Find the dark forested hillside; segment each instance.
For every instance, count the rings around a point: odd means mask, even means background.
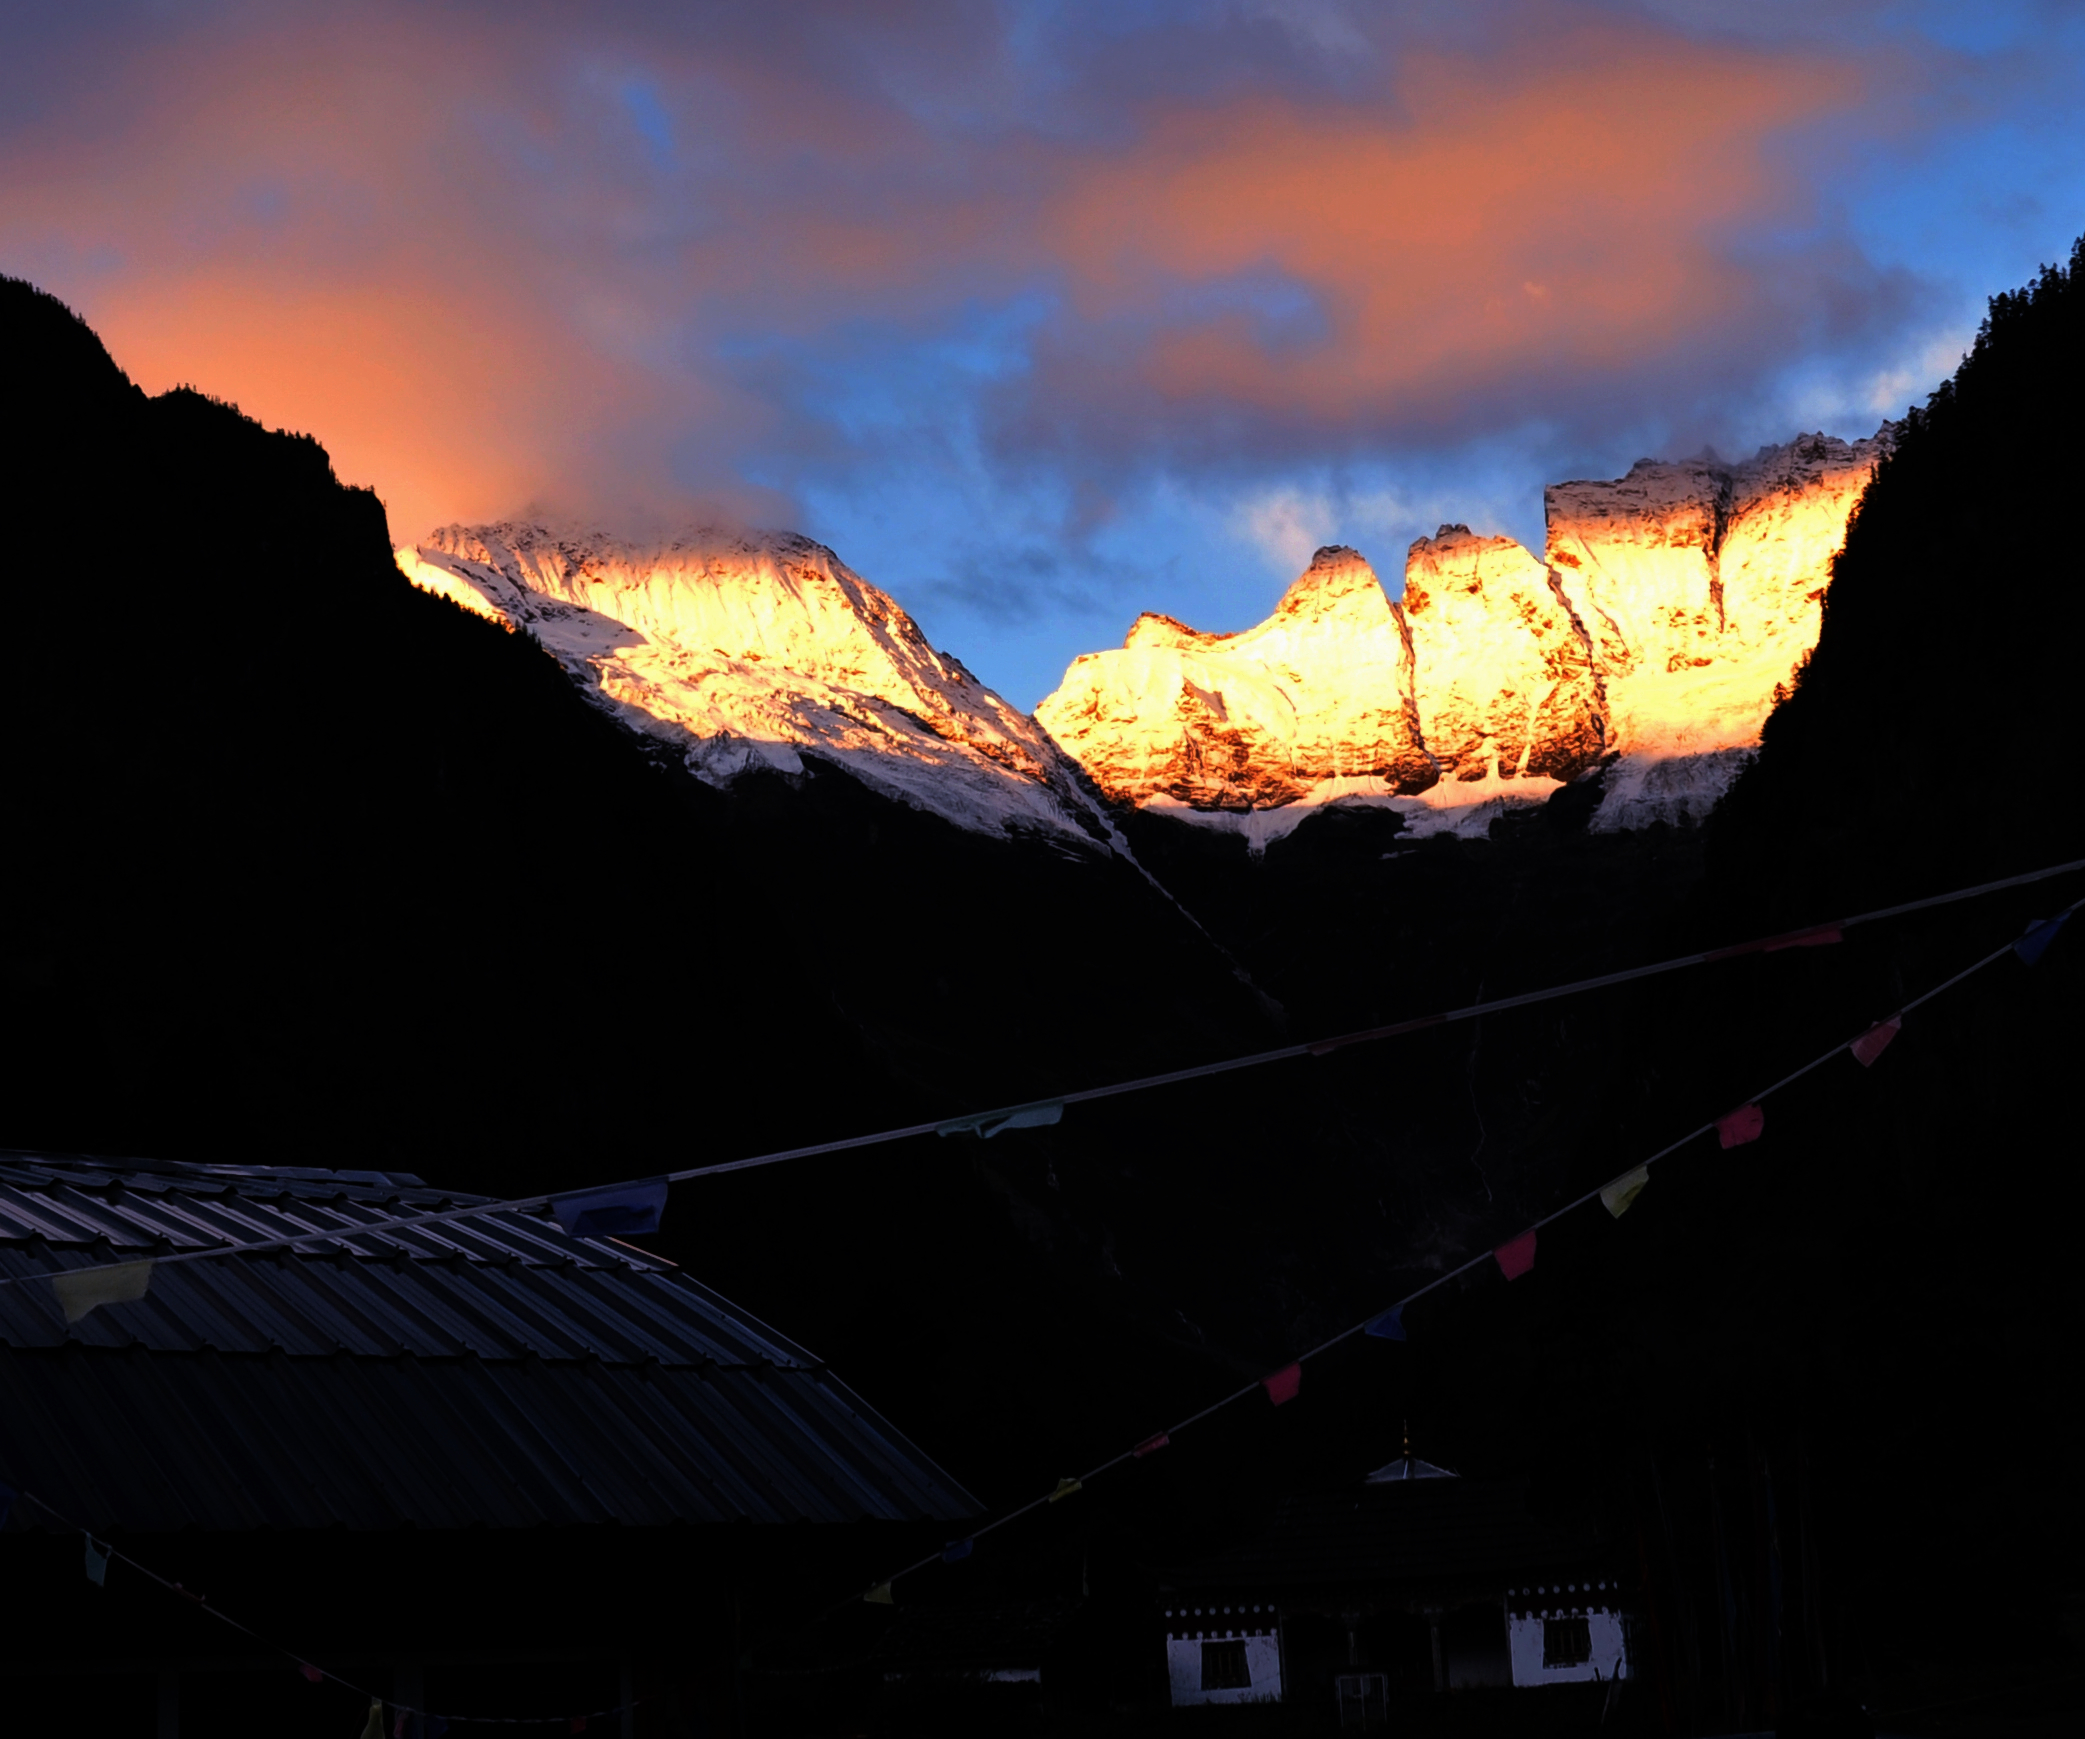
[[[1910,888],[1938,878],[1978,879],[2079,852],[2085,826],[2064,765],[2080,698],[2079,647],[2085,640],[2085,591],[2064,554],[2082,478],[2079,406],[2085,398],[2085,243],[2064,268],[2046,268],[2033,285],[1996,297],[1971,353],[1922,409],[1914,409],[1854,518],[1826,600],[1823,634],[1793,697],[1770,718],[1760,758],[1712,823],[1718,885],[1738,888],[1768,869],[1790,906],[1848,888]]]
[[[2084,456],[2085,265],[1996,303],[1974,356],[1908,427],[1852,526],[1814,658],[1734,795],[1704,831],[1589,835],[1583,786],[1480,842],[1401,842],[1384,817],[1320,815],[1262,858],[1149,816],[1129,823],[1139,855],[1230,952],[1214,947],[1126,865],[968,835],[828,772],[703,788],[591,708],[539,648],[410,588],[393,567],[380,503],[335,481],[323,451],[190,391],[146,399],[69,312],[23,284],[0,281],[0,492],[12,545],[0,681],[0,1145],[417,1171],[437,1184],[510,1191],[628,1176],[1023,1099],[1526,989],[2085,855],[2085,815],[2062,770],[2085,596],[2059,562],[2015,550],[2025,527],[2063,523]],[[1621,1221],[1592,1208],[1543,1231],[1536,1270],[1509,1286],[1489,1269],[1414,1308],[1408,1344],[1357,1339],[1311,1367],[1293,1406],[1234,1409],[1168,1452],[996,1538],[973,1586],[1148,1604],[1154,1568],[1247,1530],[1280,1490],[1352,1480],[1413,1426],[1418,1453],[1474,1472],[1530,1475],[1542,1507],[1604,1515],[1640,1571],[1659,1708],[1678,1730],[1756,1729],[1821,1687],[1851,1684],[1892,1706],[1989,1696],[2054,1669],[2085,1533],[2069,1420],[2085,1288],[2064,1241],[2079,1212],[2072,1102],[2085,936],[2066,934],[2033,969],[2011,958],[1913,1017],[1873,1070],[1841,1057],[1772,1100],[1756,1145],[1686,1148]],[[820,1352],[988,1501],[1017,1499],[1237,1385],[1624,1169],[2084,894],[2075,878],[1689,974],[1097,1106],[990,1143],[923,1140],[677,1191],[659,1247]]]
[[[7,915],[0,1039],[0,1144],[74,1151],[416,1171],[439,1184],[507,1193],[653,1172],[1035,1096],[1155,1058],[1185,1061],[1266,1042],[1274,1027],[1219,954],[1125,865],[985,841],[871,797],[840,776],[748,782],[727,798],[646,757],[642,743],[595,711],[535,645],[413,589],[394,568],[381,504],[335,481],[324,451],[189,390],[144,397],[68,310],[26,285],[0,281],[4,513],[14,551],[0,655],[0,908]],[[974,1346],[1055,1340],[1033,1299],[981,1281],[1034,1247],[974,1146],[928,1142],[867,1164],[834,1162],[676,1204],[665,1241],[844,1367],[925,1437],[941,1413],[986,1425],[945,1453],[989,1484],[994,1402],[959,1395],[948,1367]],[[955,1322],[919,1323],[947,1277],[975,1261],[983,1298]]]

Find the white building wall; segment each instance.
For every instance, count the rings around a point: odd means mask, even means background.
[[[1203,1705],[1280,1702],[1283,1692],[1280,1640],[1274,1632],[1243,1635],[1246,1665],[1251,1681],[1249,1686],[1222,1690],[1203,1690],[1201,1685],[1203,1641],[1240,1637],[1240,1630],[1215,1628],[1194,1634],[1168,1634],[1167,1653],[1171,1704],[1176,1707]]]
[[[1611,1611],[1557,1612],[1558,1617],[1584,1616],[1587,1620],[1592,1655],[1586,1662],[1570,1667],[1544,1668],[1544,1618],[1539,1615],[1508,1615],[1508,1636],[1514,1686],[1527,1686],[1569,1683],[1630,1676],[1621,1616]]]

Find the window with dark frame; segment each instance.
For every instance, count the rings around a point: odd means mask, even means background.
[[[1543,1665],[1545,1669],[1574,1667],[1587,1663],[1591,1658],[1589,1620],[1583,1616],[1572,1618],[1548,1618],[1543,1621]]]
[[[1201,1689],[1205,1691],[1251,1688],[1251,1678],[1246,1656],[1246,1643],[1242,1638],[1222,1641],[1203,1641],[1201,1658]]]

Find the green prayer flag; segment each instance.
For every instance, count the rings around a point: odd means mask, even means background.
[[[1639,1166],[1602,1187],[1599,1193],[1601,1201],[1613,1217],[1618,1218],[1627,1211],[1648,1184],[1649,1174],[1647,1166]]]
[[[57,1273],[50,1277],[67,1324],[76,1323],[102,1305],[137,1300],[146,1297],[154,1264],[152,1258],[73,1273]]]

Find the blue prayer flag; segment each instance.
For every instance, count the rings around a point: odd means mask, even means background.
[[[585,1237],[604,1237],[658,1231],[670,1187],[665,1180],[659,1179],[569,1195],[555,1199],[550,1205],[557,1223],[569,1234]]]
[[[1401,1315],[1402,1306],[1398,1305],[1383,1313],[1368,1323],[1365,1331],[1369,1336],[1402,1342],[1407,1338]]]
[[[2032,965],[2037,963],[2067,919],[2068,912],[2052,919],[2034,922],[2013,946],[2016,954],[2025,964]]]
[[[987,1139],[1007,1129],[1050,1126],[1061,1122],[1064,1107],[1062,1101],[1050,1101],[1002,1109],[951,1120],[938,1126],[937,1134],[944,1137],[968,1133]]]
[[[98,1542],[90,1535],[83,1535],[85,1543],[85,1573],[88,1580],[97,1587],[105,1586],[106,1572],[112,1548]]]
[[[971,1555],[974,1545],[974,1539],[966,1539],[950,1542],[946,1545],[942,1557],[944,1562],[953,1563],[966,1559]]]

